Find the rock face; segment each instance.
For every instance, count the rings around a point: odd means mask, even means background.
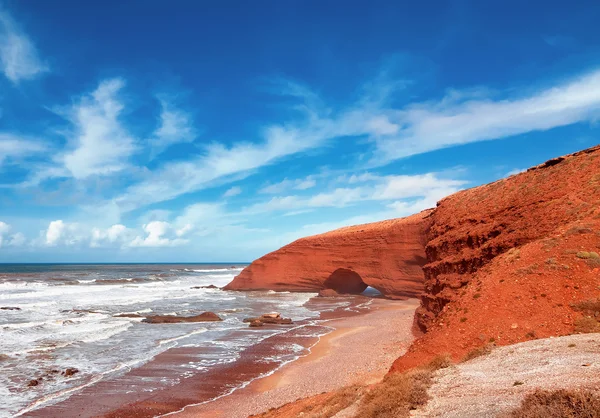
[[[269,289],[283,291],[318,291],[322,289],[332,289],[340,293],[360,293],[370,286],[376,288],[384,295],[391,298],[417,297],[423,290],[424,277],[422,267],[426,261],[425,245],[427,232],[431,221],[429,217],[432,211],[425,211],[409,217],[344,228],[319,235],[300,239],[255,261],[241,272],[224,290],[248,290]]]
[[[426,332],[394,365],[393,370],[404,370],[424,362],[438,354],[450,353],[457,361],[472,349],[491,342],[502,346],[532,339],[570,334],[584,314],[572,308],[573,303],[599,297],[600,261],[591,255],[600,248],[600,146],[570,155],[556,158],[520,174],[490,184],[459,192],[440,201],[432,215],[426,250],[427,262],[423,267],[425,274],[425,292],[415,317],[415,322],[420,331]]]
[[[250,323],[249,327],[260,327],[266,324],[284,325],[288,325],[294,322],[289,318],[283,318],[280,313],[276,312],[272,313],[266,313],[256,318],[245,318],[242,322]]]
[[[219,321],[223,321],[219,316],[212,312],[205,312],[198,315],[186,317],[182,317],[167,315],[161,315],[147,316],[141,321],[143,322],[155,324],[160,323],[173,323],[196,322],[202,322]]]

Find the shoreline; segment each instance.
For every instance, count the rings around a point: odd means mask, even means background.
[[[373,299],[369,312],[359,315],[327,320],[324,324],[334,330],[322,336],[311,346],[307,354],[278,368],[268,375],[254,380],[246,386],[218,399],[198,405],[188,405],[181,410],[161,416],[181,418],[244,418],[301,398],[332,390],[356,383],[366,384],[378,382],[388,371],[394,360],[404,353],[413,340],[412,327],[414,312],[419,303],[416,298],[403,301],[384,299]]]
[[[218,366],[203,374],[181,379],[176,384],[150,392],[142,385],[135,383],[149,379],[169,379],[177,377],[177,366],[212,355],[206,349],[177,347],[160,354],[151,361],[120,376],[95,383],[61,402],[27,412],[21,416],[32,417],[61,416],[65,418],[103,417],[108,418],[149,418],[158,416],[243,417],[309,395],[349,384],[359,376],[378,381],[388,370],[394,360],[404,352],[413,339],[412,330],[414,311],[418,305],[417,299],[403,301],[375,298],[353,297],[349,306],[329,309],[337,304],[328,298],[312,298],[306,304],[322,311],[317,319],[300,321],[290,328],[285,329],[244,350],[236,361]],[[330,366],[339,362],[328,360],[336,356],[355,357],[350,368]],[[315,373],[315,366],[328,372],[319,378],[320,385],[307,384],[305,380]],[[282,363],[272,360],[284,352],[290,358]],[[297,386],[296,381],[305,386],[304,390],[290,390],[290,385]],[[227,410],[224,414],[214,414],[219,409]],[[321,361],[331,365],[319,367]]]

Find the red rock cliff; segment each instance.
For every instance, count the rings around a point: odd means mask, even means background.
[[[400,371],[423,363],[439,354],[451,354],[457,361],[473,349],[490,343],[505,345],[532,339],[573,333],[575,321],[582,316],[570,307],[573,302],[600,297],[600,259],[584,257],[589,252],[598,252],[600,248],[600,146],[554,159],[515,176],[449,196],[441,201],[432,215],[426,248],[427,262],[423,268],[425,273],[425,293],[415,318],[417,326],[427,333],[417,340],[406,355],[396,361],[392,370]]]
[[[344,228],[319,235],[300,239],[258,259],[240,273],[225,289],[236,290],[267,289],[297,291],[315,291],[325,288],[332,288],[344,293],[360,293],[368,286],[374,287],[388,297],[397,298],[414,297],[422,294],[424,277],[422,267],[426,260],[425,255],[426,236],[430,223],[430,210],[409,217]]]

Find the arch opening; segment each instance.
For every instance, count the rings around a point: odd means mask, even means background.
[[[352,270],[343,268],[339,268],[330,275],[324,283],[325,288],[332,289],[341,294],[361,294],[369,286],[364,282],[359,274]]]

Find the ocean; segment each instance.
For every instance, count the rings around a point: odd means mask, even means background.
[[[318,337],[327,331],[325,326],[314,327],[322,311],[343,308],[351,303],[343,299],[325,304],[306,303],[316,294],[263,291],[240,292],[201,288],[210,285],[221,287],[230,282],[245,266],[238,264],[117,264],[113,265],[53,264],[0,265],[0,309],[0,342],[0,416],[27,416],[39,410],[65,401],[94,387],[100,388],[103,381],[115,380],[127,374],[127,390],[151,392],[174,386],[191,377],[209,376],[214,369],[238,361],[242,352],[275,335],[293,331],[296,337]],[[170,368],[168,375],[136,373],[131,372],[170,350],[184,348],[197,354]],[[122,314],[192,316],[207,311],[216,312],[223,322],[156,324],[143,323],[141,317],[116,317]],[[242,319],[276,311],[293,319],[294,325],[251,329]],[[288,344],[273,353],[268,360],[273,367],[291,361],[306,352],[307,344]],[[78,369],[73,376],[62,376],[67,368]],[[230,391],[236,389],[233,384],[225,388]],[[221,397],[225,389],[214,393]],[[37,385],[29,386],[35,378]],[[236,386],[248,383],[237,381]]]

